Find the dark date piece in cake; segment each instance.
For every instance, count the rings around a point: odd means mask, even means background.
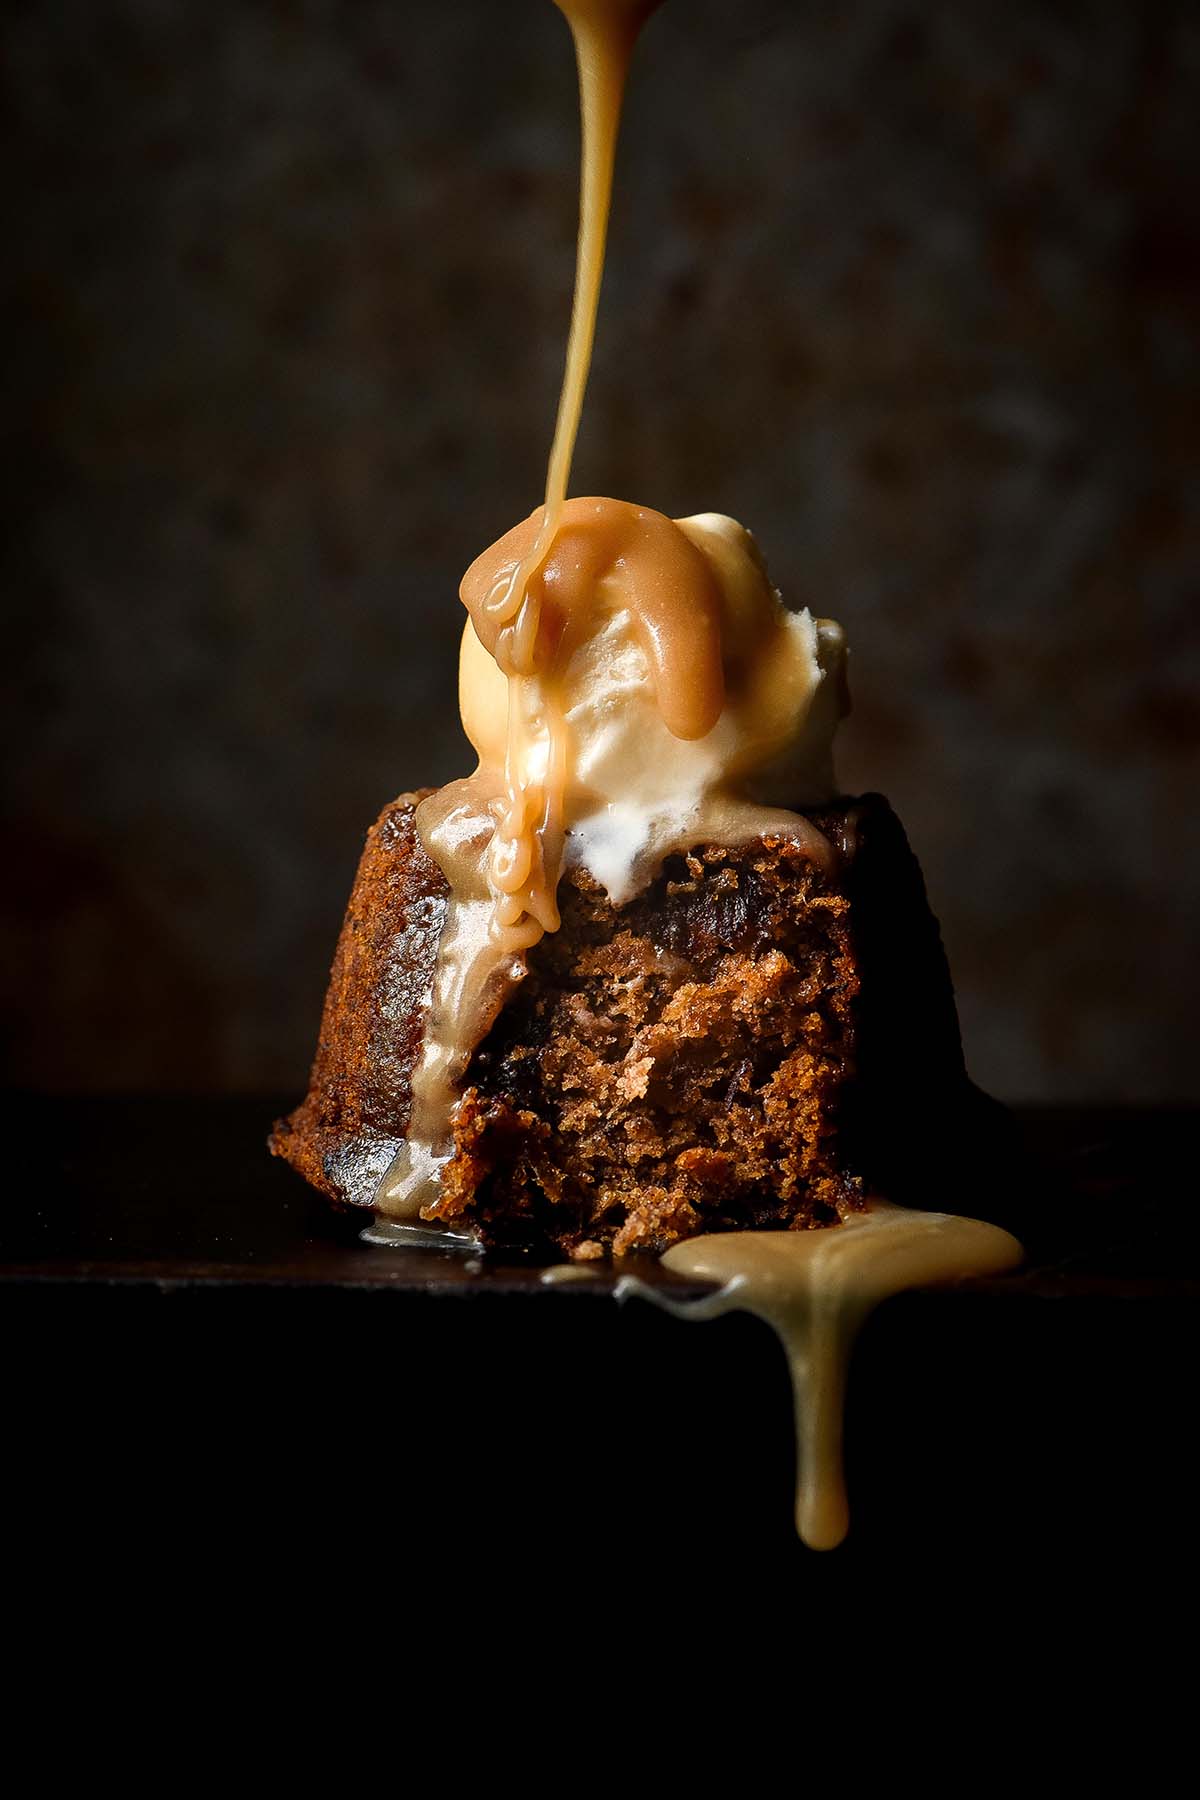
[[[626,906],[615,907],[584,869],[567,869],[559,890],[563,926],[528,953],[529,972],[470,1061],[435,1219],[493,1244],[522,1244],[583,1258],[655,1250],[701,1230],[832,1225],[870,1192],[933,1208],[953,1193],[983,1100],[966,1080],[949,973],[918,865],[886,800],[872,794],[804,814],[835,846],[834,870],[825,874],[786,836],[735,847],[706,844],[667,859],[656,881]],[[270,1147],[337,1203],[367,1208],[408,1127],[411,1082],[446,904],[447,883],[420,843],[412,817],[421,795],[402,795],[371,828],[337,950],[309,1092],[299,1109],[276,1126]]]

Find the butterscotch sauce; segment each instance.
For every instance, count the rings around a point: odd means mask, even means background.
[[[618,1284],[618,1297],[639,1294],[683,1319],[707,1320],[732,1311],[747,1311],[770,1324],[783,1344],[793,1384],[797,1445],[796,1526],[801,1539],[813,1549],[833,1549],[845,1539],[849,1518],[842,1454],[844,1398],[849,1357],[855,1338],[869,1314],[883,1300],[906,1289],[1006,1272],[1021,1263],[1023,1253],[1018,1241],[998,1227],[969,1218],[906,1209],[877,1201],[837,1226],[808,1231],[734,1232],[699,1236],[673,1246],[661,1258],[669,1269],[693,1279],[720,1284],[716,1292],[698,1301],[677,1303],[664,1291],[627,1276]]]
[[[554,541],[527,582],[527,600],[537,617],[539,638],[534,657],[549,686],[581,636],[593,627],[601,584],[619,573],[620,595],[631,612],[634,632],[650,664],[658,707],[669,730],[684,741],[702,737],[718,722],[724,700],[721,601],[709,562],[680,525],[653,510],[609,498],[587,498],[562,503]],[[528,558],[540,532],[537,513],[507,533],[469,568],[459,590],[480,641],[504,669],[503,632],[489,606],[489,598]]]
[[[588,1280],[595,1280],[603,1274],[603,1264],[583,1262],[584,1263],[563,1263],[552,1265],[543,1270],[539,1277],[540,1284],[547,1287],[569,1286]]]

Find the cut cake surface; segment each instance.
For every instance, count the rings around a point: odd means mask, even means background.
[[[559,888],[563,927],[529,952],[529,972],[470,1061],[439,1201],[425,1216],[491,1242],[553,1248],[579,1258],[662,1248],[708,1229],[816,1226],[835,1222],[872,1191],[935,1207],[953,1171],[960,1124],[970,1100],[947,965],[916,861],[886,800],[872,794],[805,814],[835,846],[834,871],[827,876],[786,836],[735,847],[705,844],[667,860],[655,881],[629,904],[616,908],[583,868],[568,869]],[[390,804],[369,832],[335,958],[309,1091],[299,1108],[275,1127],[270,1147],[338,1204],[367,1208],[405,1135],[448,888],[413,824],[419,793]]]

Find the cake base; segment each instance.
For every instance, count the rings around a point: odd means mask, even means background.
[[[584,869],[568,869],[559,890],[563,926],[528,953],[528,973],[469,1064],[441,1195],[423,1219],[484,1243],[558,1251],[582,1260],[662,1249],[701,1230],[834,1224],[872,1191],[915,1205],[942,1207],[955,1180],[962,1135],[990,1113],[965,1076],[950,977],[919,869],[896,817],[882,796],[870,795],[804,814],[834,848],[831,869],[817,868],[797,841],[774,837],[737,847],[704,844],[667,860],[655,882],[626,906],[616,908]],[[415,831],[416,793],[391,804],[370,831],[336,954],[309,1091],[299,1109],[276,1125],[270,1147],[337,1204],[368,1209],[409,1125],[411,1086],[449,890]]]

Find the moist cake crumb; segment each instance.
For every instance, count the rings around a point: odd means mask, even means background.
[[[472,1060],[455,1131],[455,1150],[431,1216],[499,1237],[527,1234],[573,1254],[584,1244],[655,1252],[713,1225],[808,1227],[832,1222],[862,1202],[861,1182],[839,1159],[839,1091],[853,1073],[854,1005],[859,986],[848,934],[849,901],[825,890],[824,878],[797,844],[776,838],[737,848],[702,846],[668,859],[658,879],[634,901],[617,909],[586,870],[570,870],[560,886],[561,929],[534,947],[526,977]]]
[[[923,1146],[944,1131],[966,1087],[948,972],[915,860],[886,801],[874,795],[805,813],[835,848],[832,871],[821,871],[799,841],[773,836],[739,846],[701,844],[666,859],[655,881],[619,908],[583,867],[568,868],[558,890],[563,925],[528,952],[528,971],[469,1063],[438,1196],[422,1217],[490,1243],[559,1251],[578,1261],[661,1250],[695,1233],[740,1228],[810,1229],[842,1220],[881,1179],[895,1193],[897,1167],[936,1194]],[[271,1147],[338,1203],[367,1207],[404,1136],[448,889],[415,830],[416,793],[398,799],[371,829],[337,950],[309,1092],[301,1107],[275,1127]]]

